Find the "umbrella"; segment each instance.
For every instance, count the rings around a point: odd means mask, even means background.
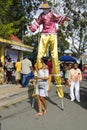
[[[77,61],[74,57],[67,55],[65,56],[63,56],[59,57],[60,62],[61,61],[68,62],[76,62]]]

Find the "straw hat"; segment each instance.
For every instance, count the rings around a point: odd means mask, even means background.
[[[47,0],[44,0],[40,8],[41,9],[49,9],[50,7],[46,1]]]

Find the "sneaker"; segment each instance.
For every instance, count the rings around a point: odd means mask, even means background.
[[[77,100],[77,102],[80,102],[80,100]]]
[[[72,103],[74,100],[75,99],[71,99]]]

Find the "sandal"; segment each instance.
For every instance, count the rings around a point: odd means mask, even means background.
[[[47,114],[47,110],[46,111],[45,109],[44,114]]]
[[[36,112],[36,116],[42,116],[44,114],[41,112],[37,113]]]

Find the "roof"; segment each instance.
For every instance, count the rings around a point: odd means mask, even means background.
[[[6,39],[0,38],[0,43],[2,46],[7,44],[11,46],[12,49],[15,49],[24,51],[28,51],[32,52],[33,51],[33,47],[32,46],[24,45],[26,44],[21,44],[17,42],[12,40],[8,40]]]
[[[18,38],[18,37],[13,34],[10,35],[11,40],[19,43],[22,43],[22,40]]]

